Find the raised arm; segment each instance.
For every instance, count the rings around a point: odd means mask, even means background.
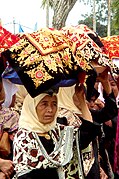
[[[101,73],[98,75],[97,79],[100,83],[101,82],[102,85],[104,90],[107,95],[111,94],[112,91],[111,86],[109,80],[108,69],[105,70]]]
[[[83,84],[79,85],[81,86],[76,85],[75,90],[75,94],[73,100],[74,98],[74,101],[75,105],[79,108],[82,113],[81,117],[86,120],[92,122],[93,122],[92,117],[87,104],[86,99],[85,93],[85,89]]]

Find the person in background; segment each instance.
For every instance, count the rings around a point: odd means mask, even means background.
[[[97,100],[95,96],[93,94],[93,96],[89,102],[89,107],[92,114],[94,120],[101,122],[102,120],[102,136],[100,140],[99,139],[99,144],[101,159],[101,165],[104,170],[108,176],[108,178],[113,178],[113,165],[114,151],[115,133],[116,135],[115,131],[116,127],[115,122],[117,118],[117,113],[116,98],[113,91],[112,87],[110,83],[110,76],[108,70],[105,70],[103,73],[99,74],[97,78],[99,84],[99,81],[101,85],[102,85],[104,93],[104,97],[100,104],[103,104],[98,107],[97,109]],[[92,102],[92,98],[94,99]],[[97,98],[99,96],[98,94]],[[98,91],[98,88],[97,89]],[[99,99],[100,101],[100,98]]]
[[[118,108],[119,108],[119,103],[118,105],[119,101],[119,94],[118,83],[118,79],[117,81],[113,79],[111,75],[109,75],[109,79],[112,90],[116,99],[116,103]]]
[[[83,115],[83,116],[88,115],[86,116],[91,115],[90,111],[89,111],[86,99],[85,92],[85,87],[84,86],[80,84],[79,86],[75,85],[71,87],[67,87],[59,88],[58,99],[59,104],[58,102],[59,109],[58,116],[60,117],[65,116],[67,120],[67,125],[72,126],[77,126],[78,124],[80,131],[80,144],[81,154],[83,159],[82,164],[83,162],[83,167],[86,179],[90,178],[95,179],[99,179],[100,177],[100,169],[98,161],[98,151],[96,142],[95,145],[95,150],[93,147],[92,143],[98,135],[100,132],[100,125],[96,124],[98,123],[93,123],[93,120],[87,121],[80,117]],[[87,109],[87,111],[81,107],[82,100],[85,105]],[[80,88],[83,88],[83,92],[85,95],[82,95],[82,93],[80,93]],[[58,122],[60,123],[61,121],[59,118]],[[103,176],[106,177],[106,176],[103,172]],[[95,159],[93,158],[95,155]],[[93,127],[94,125],[94,129]]]
[[[2,148],[0,148],[0,179],[9,179],[13,176],[14,172],[14,166],[12,160],[12,144],[14,136],[15,133],[18,128],[18,124],[19,116],[16,112],[11,110],[11,108],[4,107],[3,105],[5,98],[5,93],[3,83],[1,77],[0,86],[0,141],[3,134],[3,132],[7,131],[8,133],[8,140],[10,147],[10,153],[8,155],[4,155],[3,153],[4,149]],[[5,143],[4,144],[5,146]]]
[[[98,98],[100,93],[95,89],[95,86],[94,89],[93,88],[92,93],[89,101],[87,101],[88,106],[90,110],[99,110],[103,108],[104,106],[104,102],[102,101]]]
[[[89,129],[89,123],[85,128],[85,125],[81,125],[82,120],[79,120],[78,115],[81,115],[80,104],[80,100],[83,98],[79,95],[78,94],[78,87],[75,92],[75,87],[66,87],[64,88],[60,88],[59,91],[59,99],[58,97],[59,105],[59,117],[64,116],[68,119],[67,120],[68,125],[79,125],[77,124],[78,122],[81,126],[80,127],[81,134],[85,131],[86,134],[86,131],[88,134],[87,138],[86,136],[84,142],[84,147],[87,144],[86,139],[88,140],[88,136],[93,136],[92,139],[90,137],[90,141],[92,141],[96,135],[97,133],[93,131],[93,134],[91,135],[84,129]],[[108,70],[106,69],[105,71],[98,76],[98,80],[102,81],[105,91],[105,97],[106,103],[105,108],[103,103],[103,106],[104,108],[100,110],[91,110],[91,113],[94,121],[100,124],[104,122],[109,120],[111,118],[115,117],[117,114],[117,109],[114,96],[115,95],[111,94],[111,88],[109,84],[108,74]],[[90,178],[90,177],[94,178],[95,177],[99,178],[99,176],[97,174],[99,170],[98,169],[96,170],[93,167],[97,165],[98,167],[98,160],[97,160],[95,165],[91,168],[93,168],[91,172],[86,176]],[[95,152],[95,158],[97,159],[98,157],[97,152],[98,154],[98,150],[96,147]],[[93,174],[91,177],[91,173],[93,173]],[[107,176],[104,173],[105,177]],[[113,106],[114,108],[110,107]],[[74,105],[75,102],[75,107]],[[94,170],[96,171],[95,173]],[[74,102],[73,100],[74,98]],[[76,107],[77,105],[77,109]],[[58,122],[60,122],[59,120]],[[101,174],[102,176],[102,173]]]

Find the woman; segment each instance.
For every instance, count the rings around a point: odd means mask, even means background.
[[[19,129],[14,139],[14,155],[13,159],[16,171],[16,175],[18,179],[23,179],[27,178],[31,179],[35,177],[61,179],[67,179],[72,177],[72,179],[84,178],[81,161],[79,147],[79,135],[78,131],[79,125],[75,127],[73,126],[66,126],[56,123],[57,113],[57,97],[55,93],[50,94],[46,93],[43,93],[38,96],[32,99],[29,94],[25,97],[21,114],[19,122]],[[82,106],[83,110],[88,111],[82,99]],[[88,121],[89,115],[85,117]]]
[[[115,99],[113,96],[109,82],[108,75],[108,69],[105,69],[102,73],[98,74],[97,80],[99,80],[102,84],[104,88],[105,94],[105,106],[103,109],[99,110],[90,110],[90,113],[88,109],[86,110],[87,106],[85,97],[80,91],[80,89],[82,85],[78,86],[75,85],[71,87],[64,87],[59,89],[58,98],[59,108],[59,112],[58,116],[60,117],[64,117],[64,115],[67,119],[67,124],[70,125],[77,125],[78,122],[80,126],[80,143],[81,149],[85,149],[88,145],[90,142],[90,149],[88,146],[88,150],[82,150],[84,171],[86,178],[91,178],[95,179],[100,178],[99,170],[98,153],[98,148],[96,144],[96,139],[95,141],[96,135],[99,135],[98,129],[97,127],[99,123],[99,127],[101,123],[109,120],[117,115],[117,109]],[[89,161],[93,161],[93,156],[91,159],[91,150],[95,157],[95,162],[89,162]],[[87,163],[87,158],[85,157],[85,153],[88,153],[89,158],[88,164]],[[91,147],[91,141],[93,144],[92,150]],[[83,107],[81,106],[83,103]],[[82,119],[87,119],[87,122],[86,120]],[[93,125],[95,126],[93,129]],[[88,117],[91,116],[90,118]],[[100,133],[101,135],[101,130]]]
[[[82,157],[83,167],[85,178],[89,179],[90,178],[94,179],[98,179],[100,178],[100,174],[99,165],[97,158],[98,153],[98,149],[97,147],[93,148],[93,144],[92,141],[94,141],[97,135],[98,136],[100,132],[100,125],[97,125],[99,124],[93,122],[92,117],[87,104],[85,93],[85,89],[83,85],[78,86],[76,85],[75,85],[71,87],[64,87],[59,89],[58,98],[59,109],[58,116],[61,117],[65,116],[67,120],[67,125],[72,126],[78,126],[80,129],[80,145],[81,153]],[[60,122],[60,120],[57,121]]]

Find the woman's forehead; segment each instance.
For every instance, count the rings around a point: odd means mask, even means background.
[[[57,101],[57,96],[56,95],[50,96],[51,95],[47,95],[45,96],[40,100],[43,101]]]

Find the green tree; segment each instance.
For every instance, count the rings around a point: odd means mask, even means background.
[[[98,7],[97,9],[96,16],[96,23],[99,23],[104,26],[102,27],[105,28],[105,24],[107,27],[107,32],[106,36],[108,35],[112,35],[119,34],[119,0],[96,0],[96,3]],[[102,30],[105,31],[104,29]]]
[[[119,0],[113,0],[112,5],[112,10],[113,18],[112,25],[114,28],[113,27],[112,32],[115,34],[119,34]]]
[[[110,11],[108,15],[108,6],[109,0],[96,0],[96,10],[95,14],[96,22],[96,31],[99,35],[103,37],[109,35],[110,32],[110,34],[110,35],[114,35],[119,34],[119,0],[111,0],[110,9]],[[83,23],[94,29],[93,26],[93,20],[94,16],[93,11],[93,4],[94,0],[92,0],[91,3],[92,11],[90,12],[93,12],[89,15],[86,14],[82,15],[82,19],[84,20],[79,20],[78,24]],[[109,16],[110,14],[110,18],[109,20]],[[108,31],[108,30],[110,31],[109,33]]]
[[[79,19],[78,24],[84,24],[88,26],[89,28],[93,30],[93,23],[92,18],[93,20],[93,15],[92,13],[89,17],[86,13],[86,15],[83,15],[84,20],[80,20]],[[97,34],[101,37],[105,37],[107,34],[107,26],[102,24],[99,22],[97,22],[96,25],[96,30]]]

